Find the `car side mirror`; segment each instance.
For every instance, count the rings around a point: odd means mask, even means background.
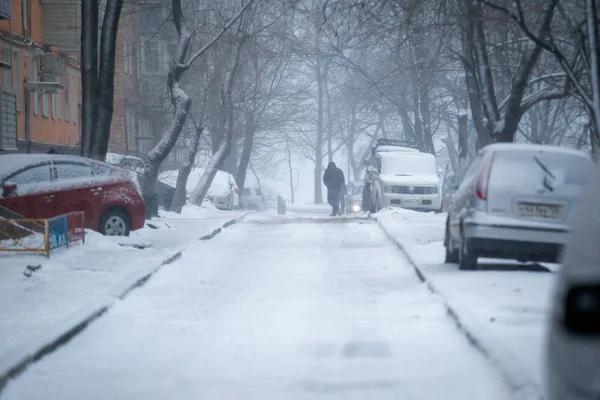
[[[17,184],[13,182],[8,181],[3,183],[3,197],[6,197],[10,195],[15,192],[17,188]]]

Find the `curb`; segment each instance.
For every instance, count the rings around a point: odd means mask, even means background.
[[[105,300],[87,307],[83,310],[71,317],[71,327],[67,329],[59,329],[51,334],[51,340],[39,339],[40,344],[32,346],[25,345],[18,349],[9,353],[0,360],[0,395],[10,380],[17,377],[31,365],[45,356],[57,350],[83,331],[90,324],[99,318],[113,306],[117,300],[122,300],[134,290],[141,287],[157,272],[163,267],[176,261],[181,257],[184,250],[180,250],[164,260],[154,269],[137,278],[132,284],[128,284],[122,292],[114,296],[110,296]],[[208,240],[213,238],[223,231],[223,229],[242,221],[250,212],[227,221],[207,235],[203,236],[198,240]]]
[[[426,284],[428,290],[433,293],[439,296],[448,315],[453,321],[458,329],[475,349],[499,371],[502,377],[514,394],[514,399],[523,400],[544,400],[545,398],[541,387],[529,378],[529,373],[523,370],[520,364],[511,360],[510,357],[503,356],[501,352],[494,351],[494,348],[498,347],[497,343],[486,335],[476,334],[475,323],[468,322],[461,318],[459,310],[444,297],[443,293],[438,290],[433,283],[423,272],[418,264],[406,248],[402,242],[395,237],[393,235],[375,215],[369,217],[375,220],[384,233],[387,238],[393,242],[413,268],[420,281]]]

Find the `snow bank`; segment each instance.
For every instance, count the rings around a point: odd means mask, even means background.
[[[212,211],[203,207],[187,206],[183,208],[187,219],[162,216],[161,222],[172,229],[152,229],[147,226],[131,233],[130,237],[107,237],[93,231],[86,231],[86,242],[55,250],[49,258],[39,255],[0,253],[0,378],[0,391],[6,374],[18,364],[30,362],[34,356],[43,354],[45,347],[61,338],[87,319],[97,317],[117,299],[154,273],[163,263],[182,251],[194,241],[213,234],[224,226],[243,217],[245,213]],[[23,274],[27,267],[39,265],[40,269],[33,272],[29,278]]]
[[[550,265],[519,264],[515,262],[499,262],[495,260],[481,260],[481,270],[471,272],[458,270],[458,265],[444,263],[444,249],[443,242],[446,214],[424,214],[407,210],[397,209],[384,211],[376,215],[378,222],[406,253],[433,290],[442,296],[452,317],[473,343],[501,370],[518,397],[525,399],[542,399],[543,348],[546,323],[549,316],[550,296],[554,275],[547,272],[558,267]]]

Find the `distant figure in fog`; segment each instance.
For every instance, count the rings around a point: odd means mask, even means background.
[[[340,191],[343,185],[345,185],[345,178],[342,170],[338,168],[334,162],[330,162],[324,173],[323,178],[323,182],[328,190],[328,202],[332,207],[332,212],[331,216],[336,216],[338,212],[339,208],[340,200]]]

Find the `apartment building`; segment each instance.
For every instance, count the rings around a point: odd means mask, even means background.
[[[67,152],[76,152],[80,134],[80,72],[78,60],[66,54],[60,46],[50,45],[44,41],[43,8],[39,0],[0,0],[0,151],[44,152],[51,148],[58,148]]]
[[[2,122],[0,130],[0,151],[44,152],[51,148],[61,151],[77,153],[80,140],[81,76],[79,67],[81,6],[81,0],[0,0],[0,118]],[[144,158],[159,140],[171,117],[166,86],[167,71],[176,45],[176,34],[171,22],[169,4],[164,0],[126,0],[121,14],[115,57],[115,79],[114,108],[109,146],[109,152],[134,155]],[[186,154],[185,146],[180,145],[169,158],[170,167],[178,164]]]

